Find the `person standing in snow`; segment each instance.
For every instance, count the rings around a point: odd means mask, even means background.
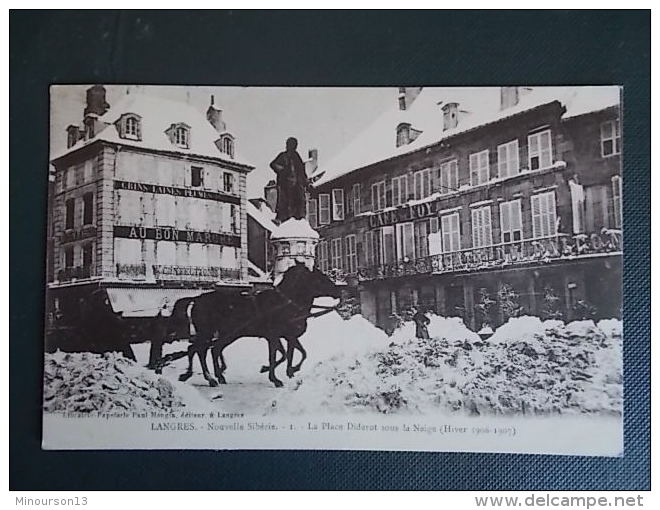
[[[161,358],[162,358],[162,347],[166,337],[168,328],[168,322],[172,312],[169,307],[169,299],[165,297],[152,324],[151,341],[148,368],[158,371]]]
[[[430,337],[428,331],[428,324],[430,324],[430,320],[423,311],[419,310],[419,312],[415,307],[411,307],[412,319],[415,324],[416,328],[416,339],[429,339]]]
[[[309,188],[308,178],[305,171],[305,166],[297,150],[297,138],[289,137],[286,142],[286,150],[277,155],[270,165],[277,175],[277,190],[276,221],[280,224],[291,218],[300,219],[304,218],[306,213],[306,192]]]

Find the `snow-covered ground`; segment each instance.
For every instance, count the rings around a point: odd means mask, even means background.
[[[622,352],[621,323],[617,320],[574,322],[566,325],[559,321],[542,321],[534,316],[513,319],[501,327],[486,342],[463,325],[461,319],[431,316],[430,340],[415,340],[413,323],[407,323],[390,337],[359,315],[345,321],[335,312],[309,320],[308,332],[300,339],[309,355],[302,368],[292,379],[286,378],[284,362],[277,368],[277,375],[286,385],[276,389],[259,370],[269,359],[266,340],[255,338],[240,339],[225,350],[227,384],[211,388],[202,376],[198,359],[194,360],[194,376],[182,384],[177,377],[187,369],[187,358],[182,358],[165,367],[161,378],[146,370],[149,344],[134,344],[138,364],[122,361],[121,367],[128,379],[135,378],[147,386],[138,390],[154,396],[164,387],[175,397],[172,405],[183,404],[190,408],[213,408],[224,412],[257,415],[349,414],[356,413],[417,415],[438,414],[465,415],[556,415],[560,414],[621,416],[622,410]],[[62,381],[87,381],[86,394],[108,390],[102,371],[117,364],[116,356],[95,358],[84,354],[75,362],[96,364],[92,374],[78,370],[74,376],[62,376],[62,352],[47,356],[47,394],[68,395],[60,407],[81,399]],[[187,342],[164,345],[164,353],[185,350]],[[142,405],[143,394],[132,394],[131,399],[124,398],[120,406],[131,400]],[[114,384],[121,387],[128,380],[121,377]],[[96,397],[96,405],[112,405]],[[156,407],[165,405],[157,398]],[[210,353],[207,361],[212,372]]]

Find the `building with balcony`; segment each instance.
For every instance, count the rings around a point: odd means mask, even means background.
[[[107,105],[105,87],[96,85],[88,89],[83,121],[67,128],[68,148],[51,160],[54,170],[49,231],[52,235],[52,273],[49,279],[49,306],[62,312],[67,308],[74,314],[79,300],[95,289],[106,288],[113,311],[138,315],[155,314],[164,298],[172,301],[210,287],[233,289],[249,286],[249,275],[246,200],[246,176],[254,168],[241,158],[234,137],[228,132],[220,110],[212,99],[206,115],[189,105],[137,93],[126,95],[114,105]]]
[[[317,264],[323,270],[345,280],[360,303],[362,315],[386,329],[392,316],[417,305],[447,316],[461,315],[469,326],[477,330],[485,323],[495,327],[513,314],[560,316],[568,320],[583,316],[612,317],[621,316],[622,200],[620,108],[619,87],[505,87],[462,89],[400,88],[396,107],[381,116],[332,160],[320,163],[313,177],[315,190],[308,202],[308,219],[323,237],[317,248]]]

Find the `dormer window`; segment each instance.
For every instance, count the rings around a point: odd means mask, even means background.
[[[184,127],[180,126],[175,129],[174,136],[174,143],[179,146],[188,147],[188,129]]]
[[[397,126],[396,135],[396,146],[398,147],[409,144],[411,140],[410,139],[410,131],[411,125],[407,123],[402,123]]]
[[[234,141],[232,135],[223,135],[221,143],[221,151],[227,155],[232,158],[234,157]]]
[[[181,123],[176,124],[172,124],[166,133],[170,139],[171,143],[179,147],[184,148],[189,148],[190,144],[190,128],[187,124]]]
[[[130,113],[121,116],[117,125],[120,137],[123,138],[137,140],[141,140],[141,117],[138,115]]]

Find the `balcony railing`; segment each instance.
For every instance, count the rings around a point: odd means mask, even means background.
[[[599,254],[620,253],[622,249],[621,231],[604,229],[600,234],[583,234],[572,236],[564,234],[497,244],[485,247],[465,249],[413,259],[399,261],[392,263],[359,268],[356,274],[349,275],[335,268],[329,271],[335,279],[340,280],[352,277],[364,281],[422,274],[438,274],[464,271],[476,271],[534,263],[544,263],[562,259],[566,260]]]
[[[79,279],[90,278],[94,273],[93,266],[75,266],[62,269],[58,271],[57,276],[58,281],[63,282],[75,280]]]
[[[163,265],[152,265],[155,280],[173,280],[180,281],[184,280],[201,281],[235,281],[241,279],[241,269],[221,267],[189,266]]]

